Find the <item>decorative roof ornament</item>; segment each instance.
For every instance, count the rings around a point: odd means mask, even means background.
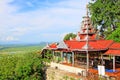
[[[47,42],[46,47],[49,47],[49,44]]]
[[[95,35],[95,30],[92,24],[92,22],[89,16],[88,4],[87,6],[86,4],[86,14],[83,18],[83,20],[81,24],[81,27],[80,31],[81,29],[80,34],[83,34],[86,38],[87,34],[88,34],[90,38],[89,38],[90,40],[92,36]],[[88,29],[88,30],[87,31],[87,29]],[[90,34],[92,35],[89,35]],[[84,39],[84,38],[83,37],[83,39]]]
[[[45,47],[42,49],[46,49],[49,48],[49,44],[47,43]]]
[[[88,50],[89,49],[93,49],[87,42],[86,43],[82,48],[83,49]]]
[[[64,43],[66,42],[62,41],[58,44],[57,48],[64,49],[68,49],[68,46]]]
[[[85,19],[86,24],[85,22],[86,26],[85,24],[86,32],[86,44],[81,48],[88,50],[90,48],[89,43],[89,26],[88,19],[89,18]],[[86,14],[88,18],[88,7],[89,6],[86,6],[87,11]]]
[[[86,37],[82,40],[86,40],[90,37],[86,36],[84,36]]]
[[[77,34],[76,39],[78,41],[80,41],[80,37],[79,34]]]

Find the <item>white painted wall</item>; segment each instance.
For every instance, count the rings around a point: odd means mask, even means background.
[[[58,69],[70,72],[78,74],[79,73],[81,73],[81,75],[84,70],[85,72],[85,69],[78,68],[74,67],[61,64],[57,63],[51,62],[50,66],[54,68],[56,68],[57,66]]]

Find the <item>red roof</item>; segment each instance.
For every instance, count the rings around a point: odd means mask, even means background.
[[[57,48],[57,44],[55,43],[50,44],[48,45],[50,49],[51,48]]]
[[[91,36],[90,39],[95,39],[96,35],[97,34],[95,34]]]
[[[90,50],[104,50],[108,49],[108,47],[114,42],[111,40],[93,40],[95,41],[90,41],[89,43],[89,47],[90,46],[92,47],[88,49]],[[87,41],[65,41],[65,42],[70,50],[84,50],[83,47],[85,46],[86,42]]]
[[[120,49],[120,43],[113,43],[110,47],[110,48],[115,49]]]
[[[113,55],[120,56],[120,50],[107,50],[109,51],[105,52],[105,55]]]
[[[85,35],[83,33],[82,35],[80,34],[79,33],[80,39],[84,39],[85,37]]]
[[[89,44],[88,49],[90,51],[97,51],[108,50],[110,46],[111,49],[112,48],[117,46],[118,47],[120,48],[119,45],[120,47],[120,44],[113,44],[113,41],[111,40],[91,40],[93,41],[89,41],[88,44]],[[76,51],[86,51],[86,41],[74,41],[66,40],[68,41],[64,41],[69,50]],[[53,49],[57,49],[58,44],[54,43],[48,45],[49,47],[47,48]],[[62,46],[62,48],[63,48],[63,47]]]
[[[81,49],[85,44],[85,42],[75,41],[65,41],[65,42],[68,47],[68,48],[72,50],[73,49]]]
[[[106,53],[105,51],[105,55],[115,55],[120,56],[120,43],[113,43],[109,48],[109,49]]]
[[[102,49],[109,48],[110,45],[114,43],[113,42],[112,40],[97,40],[95,43],[94,40],[91,44],[93,47],[98,48],[102,48],[100,49],[104,48]]]
[[[96,34],[91,35],[93,36],[89,36],[89,37],[91,40],[95,40]],[[87,35],[81,34],[79,34],[81,40],[85,38],[86,36]]]

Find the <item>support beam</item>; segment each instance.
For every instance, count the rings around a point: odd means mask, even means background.
[[[87,57],[87,63],[86,70],[88,73],[89,67],[89,55],[88,51],[86,51]]]
[[[113,56],[113,71],[115,71],[115,56]]]
[[[53,57],[54,55],[54,49],[53,51]]]
[[[72,52],[72,66],[74,66],[74,52]]]
[[[54,55],[55,53],[53,49],[53,51],[53,63],[54,61]]]
[[[102,53],[101,55],[101,62],[104,67],[103,55]]]
[[[63,63],[63,51],[61,51],[61,57]]]

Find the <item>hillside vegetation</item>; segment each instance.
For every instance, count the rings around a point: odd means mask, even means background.
[[[0,51],[1,55],[0,53],[0,80],[44,80],[45,76],[44,78],[44,72],[45,66],[44,62],[45,62],[48,60],[46,59],[41,58],[41,56],[42,55],[38,54],[38,50],[39,52],[41,47],[42,48],[41,46],[25,46],[27,47],[23,46],[25,47],[14,47],[8,48],[1,50]],[[14,52],[15,54],[12,53]]]
[[[41,51],[39,50],[43,48],[43,46],[16,46],[14,47],[4,47],[0,48],[0,54],[4,54],[15,53],[23,53],[34,52]]]

